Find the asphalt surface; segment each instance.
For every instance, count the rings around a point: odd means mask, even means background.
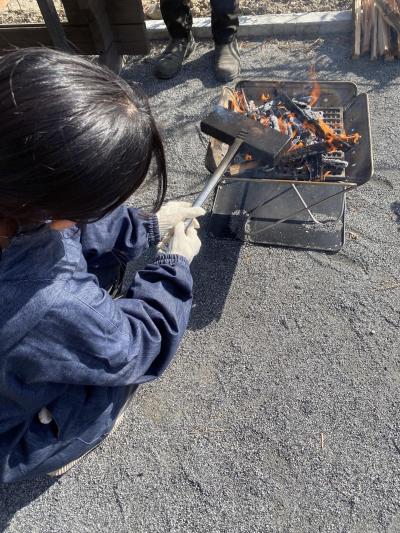
[[[398,533],[400,529],[400,426],[399,307],[400,273],[399,258],[400,200],[398,135],[400,120],[399,92],[400,64],[350,60],[351,42],[343,39],[312,42],[254,42],[242,44],[243,77],[306,79],[310,62],[315,61],[320,79],[352,80],[370,96],[376,174],[374,179],[348,196],[347,231],[353,235],[337,255],[255,246],[205,238],[201,255],[194,261],[195,303],[190,326],[175,361],[161,380],[140,389],[123,426],[103,445],[66,476],[57,481],[42,479],[0,488],[0,530],[12,533],[60,532],[210,533],[226,532],[257,533]],[[203,163],[207,141],[199,134],[198,122],[217,101],[220,89],[212,77],[210,44],[202,44],[176,80],[158,83],[151,78],[151,60],[132,60],[123,74],[144,84],[166,140],[170,178],[170,198],[198,192],[207,176]],[[150,201],[151,190],[135,203]]]

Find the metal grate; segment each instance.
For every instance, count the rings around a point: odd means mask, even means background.
[[[344,121],[343,108],[339,107],[335,108],[317,108],[313,109],[317,112],[320,112],[323,119],[337,134],[341,134],[345,132],[344,125]],[[325,157],[333,159],[340,159],[344,160],[345,156],[343,151],[335,151],[327,154]],[[331,177],[338,178],[344,178],[346,173],[344,168],[340,174],[336,174]]]

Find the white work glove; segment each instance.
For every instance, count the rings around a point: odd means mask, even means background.
[[[201,246],[201,242],[197,234],[197,230],[200,226],[197,220],[195,218],[185,232],[185,223],[182,221],[175,226],[172,236],[165,238],[159,247],[159,251],[162,253],[176,254],[185,257],[190,264],[194,257],[199,253]]]
[[[186,220],[191,220],[205,214],[205,210],[200,207],[192,207],[191,203],[189,202],[170,201],[161,207],[161,208],[156,214],[158,221],[161,242],[167,236],[172,233],[173,228],[180,222]]]

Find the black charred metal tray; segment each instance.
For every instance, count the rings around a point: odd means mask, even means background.
[[[235,91],[244,91],[248,99],[258,103],[262,101],[262,95],[282,90],[291,98],[297,98],[309,94],[313,84],[319,83],[319,97],[314,110],[323,112],[326,122],[333,125],[340,122],[347,132],[358,132],[362,139],[347,152],[334,155],[345,160],[347,166],[339,175],[330,176],[328,181],[312,181],[303,179],[301,175],[281,175],[275,172],[267,179],[257,168],[234,176],[228,171],[217,187],[208,231],[212,237],[241,239],[256,244],[273,245],[336,252],[342,248],[345,238],[346,193],[367,182],[373,176],[373,166],[368,99],[366,94],[358,94],[357,86],[351,82],[321,81],[316,82],[302,81],[244,80],[236,85]],[[212,172],[227,151],[227,146],[212,138],[207,152],[206,167]],[[219,104],[228,107],[227,89],[224,89]]]

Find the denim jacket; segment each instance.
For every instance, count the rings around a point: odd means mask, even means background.
[[[119,410],[125,401],[128,387],[155,379],[165,370],[175,353],[188,323],[192,299],[192,280],[187,260],[180,256],[163,255],[137,273],[125,298],[113,300],[106,291],[100,288],[96,276],[88,272],[88,264],[112,263],[115,254],[127,261],[141,255],[144,250],[159,241],[157,217],[142,218],[136,210],[122,206],[110,215],[81,229],[75,227],[59,233],[46,226],[15,236],[0,258],[0,481],[9,482],[50,472],[78,457],[100,442],[112,427]],[[52,422],[43,424],[37,415],[44,406],[52,414]]]

